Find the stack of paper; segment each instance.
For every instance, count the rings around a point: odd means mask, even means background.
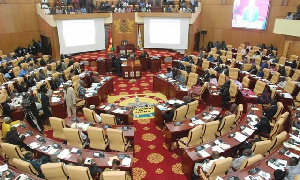
[[[230,146],[231,145],[222,143],[218,145],[220,147],[225,150],[230,149]]]
[[[172,104],[170,105],[175,104],[175,100],[168,100],[168,104]]]
[[[161,78],[165,78],[167,77],[163,74],[159,74],[159,75]]]
[[[57,157],[60,159],[65,159],[66,157],[66,159],[70,157],[71,155],[70,156],[70,151],[67,149],[63,149],[65,150],[61,151]]]
[[[122,110],[118,108],[114,110],[111,112],[123,114],[127,111],[126,110]]]
[[[36,142],[33,142],[29,144],[29,146],[31,149],[35,149],[39,147],[41,145]]]
[[[111,107],[109,106],[107,106],[103,109],[107,111],[108,109],[109,111]]]
[[[204,150],[200,150],[202,151],[198,151],[198,152],[203,158],[208,157],[211,155]]]
[[[271,176],[270,174],[263,171],[259,171],[258,175],[262,177],[267,180],[268,180],[272,177]]]
[[[287,165],[287,161],[285,160],[280,159],[276,159],[276,161],[272,163],[269,161],[268,162],[268,166],[274,169],[275,170],[279,169],[284,171]]]
[[[249,136],[253,134],[255,130],[251,129],[247,127],[242,131],[245,135],[246,134]]]
[[[105,105],[101,105],[100,108],[105,108]]]
[[[130,166],[131,162],[131,158],[125,157],[122,161],[122,165],[125,166]]]
[[[247,115],[247,117],[248,117],[253,121],[257,121],[255,120],[259,117],[255,115]]]
[[[87,131],[87,129],[89,126],[89,124],[79,123],[76,125],[84,131]]]
[[[210,114],[215,115],[219,115],[221,113],[219,111],[213,110],[214,111],[210,112]]]
[[[287,93],[283,93],[284,98],[294,99],[293,98],[291,95],[292,94]]]
[[[248,137],[244,135],[239,132],[236,132],[234,138],[235,139],[240,142],[242,142],[246,140],[247,138]]]
[[[176,100],[175,103],[179,104],[183,104],[185,102],[181,100]]]
[[[214,151],[216,151],[220,153],[224,152],[224,150],[219,146],[213,146],[212,149]]]
[[[157,105],[157,108],[161,110],[162,111],[167,110],[167,107],[166,107],[162,105]]]

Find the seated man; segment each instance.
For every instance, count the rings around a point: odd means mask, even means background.
[[[214,58],[213,55],[210,55],[207,59],[208,61],[213,62],[216,60]]]
[[[6,142],[12,144],[17,145],[21,147],[23,147],[28,149],[24,143],[23,142],[24,138],[25,140],[25,136],[21,135],[23,136],[19,136],[19,135],[17,131],[16,127],[12,126],[11,128],[10,126],[10,131],[7,132],[6,136],[5,140],[6,138]]]
[[[276,114],[277,110],[278,109],[276,100],[272,100],[271,102],[271,106],[263,111],[263,115],[268,117],[272,117]]]
[[[228,173],[231,173],[237,170],[239,170],[244,161],[245,161],[249,158],[253,156],[253,154],[251,150],[252,149],[246,149],[243,151],[243,155],[238,158],[237,158],[234,160],[233,161],[231,166],[228,171]]]
[[[85,97],[86,90],[85,90],[83,81],[81,79],[79,82],[80,84],[78,88],[78,94],[79,98],[84,99]]]
[[[269,119],[265,116],[261,116],[259,122],[254,126],[258,129],[255,132],[255,134],[259,136],[268,137],[271,131],[271,128]]]
[[[15,108],[10,106],[9,103],[11,103],[11,100],[8,96],[6,100],[7,101],[2,102],[1,104],[3,111],[3,116],[11,116],[11,112],[12,113],[17,109]]]
[[[21,77],[26,76],[27,72],[28,74],[28,69],[27,71],[28,67],[26,66],[24,66],[21,70],[18,76],[19,77]]]
[[[92,160],[91,158],[91,166],[89,166],[90,173],[93,178],[97,175],[97,173],[101,174],[102,172],[103,171],[99,168],[98,168],[96,163],[93,158]],[[83,156],[79,156],[77,160],[77,165],[80,166],[84,166],[84,164],[85,160]]]
[[[299,174],[300,174],[300,166],[299,159],[294,157],[291,157],[288,162],[288,166],[286,168],[286,175],[285,180],[294,180],[295,176]]]
[[[47,156],[43,156],[39,159],[34,159],[34,156],[32,152],[27,152],[24,156],[24,161],[30,162],[34,169],[39,173],[38,177],[43,178],[44,178],[44,175],[42,174],[41,167],[42,164],[49,163],[50,161],[49,157]]]
[[[257,74],[258,77],[263,78],[264,75],[263,68],[260,68],[260,69]]]
[[[164,75],[168,78],[172,78],[173,80],[173,73],[171,68],[167,68],[167,73]]]
[[[286,77],[282,76],[281,78],[280,76],[280,79],[278,83],[277,82],[277,86],[283,89],[285,88],[286,84]]]
[[[39,81],[44,80],[45,80],[46,77],[44,72],[41,68],[39,71],[39,75],[38,79]]]
[[[207,171],[208,173],[213,163],[218,160],[225,159],[223,156],[220,156],[219,152],[215,151],[212,152],[212,158],[214,159],[210,160],[206,160],[202,163],[195,163],[194,170],[194,172],[197,176],[198,174],[199,170],[201,167],[203,171],[207,173]]]
[[[18,87],[18,92],[21,93],[29,91],[28,90],[28,88],[25,82],[23,80]]]
[[[164,121],[167,123],[172,121],[173,119],[173,118],[175,111],[179,106],[178,104],[174,104],[171,110],[166,112],[164,111],[162,111]]]
[[[179,85],[184,85],[185,83],[185,78],[182,74],[180,70],[177,71],[176,81],[178,81]]]
[[[109,171],[120,171],[119,167],[120,165],[120,161],[116,159],[115,158],[112,162],[112,168],[110,169],[111,168],[107,168],[102,172]],[[126,180],[131,180],[131,176],[126,172],[125,177]],[[100,175],[100,180],[104,180],[103,173]]]

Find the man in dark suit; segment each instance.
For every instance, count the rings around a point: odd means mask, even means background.
[[[20,146],[28,149],[26,145],[23,142],[23,141],[25,138],[25,136],[21,135],[23,136],[19,136],[18,132],[17,131],[16,127],[13,126],[9,129],[11,130],[7,132],[6,136],[5,140],[6,138],[6,142],[12,144]]]
[[[271,129],[270,122],[268,118],[265,116],[261,116],[260,121],[254,126],[257,128],[257,132],[256,130],[255,134],[261,136],[268,137],[269,133],[270,135]]]
[[[175,113],[175,110],[180,106],[178,104],[174,104],[172,109],[164,114],[163,116],[163,120],[164,119],[166,123],[169,122],[171,122],[173,119],[173,117]]]
[[[278,109],[276,100],[272,100],[271,102],[271,106],[268,108],[264,110],[263,115],[268,117],[272,117],[276,114],[277,110]]]
[[[116,59],[116,63],[117,73],[120,78],[122,75],[122,68],[121,64],[122,66],[122,62],[120,58],[121,57],[117,57]]]
[[[218,72],[219,73],[220,73],[222,69],[219,67],[220,63],[218,61],[216,65],[214,68],[214,70]]]
[[[3,116],[9,116],[10,118],[11,113],[15,111],[16,109],[17,108],[9,107],[11,106],[7,103],[11,103],[11,99],[9,97],[5,100],[7,101],[2,102],[1,105],[3,109]]]

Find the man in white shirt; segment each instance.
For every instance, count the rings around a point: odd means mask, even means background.
[[[300,166],[299,159],[298,159],[294,157],[293,157],[289,159],[288,166],[286,168],[286,174],[287,174],[284,180],[294,180],[295,176],[299,174],[300,174]]]
[[[212,152],[212,157],[213,159],[203,163],[195,163],[194,170],[194,172],[197,176],[199,171],[198,172],[199,167],[200,169],[201,167],[204,172],[209,172],[210,168],[214,162],[218,160],[225,159],[223,156],[220,156],[219,152],[215,151]]]
[[[281,78],[280,76],[280,80],[277,84],[277,86],[283,89],[285,88],[286,84],[286,79],[283,75]]]
[[[228,171],[228,173],[231,173],[235,171],[233,170],[239,170],[241,166],[244,162],[245,161],[249,158],[252,157],[253,153],[252,153],[251,149],[246,149],[243,151],[243,155],[238,158],[237,158],[233,161],[231,166]]]

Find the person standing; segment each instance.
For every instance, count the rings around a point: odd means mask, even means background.
[[[64,99],[66,100],[67,110],[68,117],[76,117],[76,98],[74,89],[70,86],[65,85],[64,88]]]

